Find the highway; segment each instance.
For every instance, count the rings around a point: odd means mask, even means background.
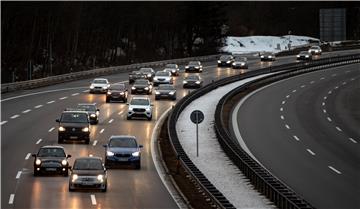
[[[126,121],[127,105],[122,103],[105,103],[105,96],[101,94],[89,94],[88,89],[91,79],[85,79],[31,90],[19,91],[2,95],[1,106],[1,168],[2,188],[1,197],[2,201],[1,208],[99,208],[177,208],[176,204],[162,183],[156,171],[151,157],[150,144],[150,138],[156,121],[164,111],[176,103],[176,101],[154,101],[154,94],[150,96],[154,104],[153,121],[139,120]],[[80,103],[95,103],[100,107],[100,124],[91,126],[91,140],[89,145],[79,144],[63,144],[67,153],[73,155],[70,159],[70,165],[77,157],[91,155],[104,157],[104,150],[102,146],[111,135],[127,134],[136,136],[140,144],[144,145],[142,153],[142,170],[125,169],[114,169],[108,170],[108,191],[104,193],[94,191],[86,192],[68,192],[68,178],[55,176],[33,177],[33,159],[29,154],[36,153],[40,146],[57,144],[57,125],[55,121],[66,107],[73,107]],[[246,72],[227,68],[218,68],[215,61],[203,63],[204,71],[201,75],[205,84],[220,78]],[[182,87],[183,72],[174,80],[177,91],[178,100],[187,94],[189,90]],[[127,84],[128,72],[104,77],[112,83],[123,82]],[[249,69],[253,70],[271,65],[257,59],[249,61]],[[277,58],[273,65],[278,65],[295,61],[295,56]],[[325,57],[332,53],[324,53],[321,57]],[[185,66],[180,66],[182,70]]]
[[[237,127],[246,145],[253,155],[273,174],[317,208],[331,209],[329,208],[343,209],[360,208],[360,128],[360,64],[353,64],[347,66],[337,67],[333,69],[310,73],[298,76],[274,83],[252,93],[235,111],[233,116],[237,117]]]

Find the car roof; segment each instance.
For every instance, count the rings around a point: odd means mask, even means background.
[[[79,157],[74,160],[78,160],[91,159],[97,159],[102,161],[102,158],[101,157],[93,156],[88,156],[86,157]]]
[[[93,80],[108,80],[105,78],[96,78]]]
[[[96,106],[96,103],[78,103],[78,105],[90,105],[88,106],[92,105]]]
[[[70,107],[70,110],[65,109],[63,112],[64,113],[81,113],[88,114],[86,111],[78,109],[77,110],[74,108],[71,109]]]
[[[136,137],[135,136],[127,135],[113,135],[111,136],[110,136],[109,140],[115,138],[131,138],[136,140]]]
[[[43,148],[57,148],[64,149],[64,147],[57,145],[47,145],[40,147],[40,149]]]
[[[149,100],[149,98],[148,97],[134,96],[133,95],[132,99],[140,99]]]

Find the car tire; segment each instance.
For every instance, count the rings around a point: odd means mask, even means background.
[[[104,189],[101,189],[101,192],[106,192],[107,190],[107,184],[106,184]]]
[[[131,117],[129,116],[127,116],[127,120],[131,120]]]
[[[36,176],[34,177],[39,176],[39,172],[34,169],[33,176]]]
[[[69,175],[68,171],[67,169],[64,173],[63,171],[63,175],[64,177],[68,177]]]
[[[64,140],[62,138],[58,138],[58,144],[60,144],[64,143]]]
[[[155,97],[155,100],[159,100],[159,98],[157,97]]]
[[[141,168],[141,163],[139,162],[135,164],[135,168],[136,170],[140,170]]]
[[[88,144],[90,144],[90,138],[86,138],[88,139],[85,139],[85,143]]]
[[[172,100],[175,101],[176,99],[176,97],[173,97]]]
[[[109,103],[110,101],[110,99],[106,98],[106,103]]]
[[[152,120],[152,116],[151,116],[146,119],[149,121],[151,121]]]
[[[69,186],[68,190],[70,191],[68,192],[74,192],[76,190],[74,189]]]

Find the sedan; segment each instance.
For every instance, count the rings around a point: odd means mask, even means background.
[[[42,146],[39,150],[37,154],[32,154],[33,158],[34,156],[34,161],[33,165],[34,169],[34,176],[37,176],[42,173],[58,173],[63,175],[64,176],[68,176],[69,165],[68,160],[71,156],[72,155],[66,155],[63,147],[61,146],[53,146],[47,145],[49,146]]]
[[[134,84],[131,88],[131,94],[148,94],[148,95],[152,94],[152,87],[151,83],[147,80],[143,79],[137,79]]]
[[[177,64],[166,64],[165,67],[164,71],[170,72],[172,75],[173,76],[178,76],[179,74],[179,68]]]
[[[260,55],[260,57],[261,61],[275,61],[275,54],[271,52],[266,52]]]
[[[139,72],[143,73],[142,74],[146,75],[146,78],[150,81],[152,81],[154,76],[155,76],[155,70],[154,72],[153,68],[140,68]]]
[[[158,71],[158,73],[157,71],[153,80],[154,87],[155,86],[156,86],[160,84],[173,84],[173,79],[170,72],[164,71]]]
[[[86,111],[89,115],[90,119],[90,124],[98,124],[99,120],[99,117],[100,111],[97,107],[95,103],[92,104],[88,103],[80,103],[82,104],[78,104],[77,108],[80,110]]]
[[[99,189],[103,192],[106,192],[107,188],[107,172],[100,157],[82,157],[76,159],[71,170],[71,175],[69,179],[69,191],[73,191],[76,189],[87,189],[92,188]]]
[[[165,84],[161,84],[155,91],[155,100],[164,99],[162,98],[176,100],[176,89],[173,85]]]
[[[312,54],[310,52],[306,51],[302,51],[296,56],[297,58],[297,60],[312,60]]]
[[[136,169],[140,169],[141,167],[141,150],[140,150],[143,146],[138,144],[135,136],[130,136],[120,135],[118,136],[111,136],[107,144],[103,145],[105,148],[105,166],[108,168],[112,166],[119,165],[133,165]]]
[[[234,61],[234,57],[231,55],[222,55],[217,62],[218,62],[218,65],[219,67],[224,66],[228,66],[228,67],[232,66],[232,64]]]
[[[108,103],[112,101],[121,101],[125,103],[127,102],[128,95],[128,91],[125,85],[126,84],[111,84],[106,96],[106,103]]]
[[[248,69],[248,67],[247,58],[245,57],[236,57],[234,62],[232,64],[232,68],[235,69]]]
[[[106,93],[110,85],[108,80],[104,78],[98,78],[94,79],[91,83],[90,87],[90,91],[88,92],[93,93]]]
[[[195,75],[190,75],[186,77],[183,82],[183,88],[200,88],[202,86],[203,82],[201,78],[199,77],[201,76]]]
[[[313,46],[307,51],[310,53],[314,55],[321,55],[322,51],[323,50],[319,47],[321,46]]]
[[[185,66],[185,72],[202,72],[203,70],[202,66],[200,61],[190,61],[188,65]]]

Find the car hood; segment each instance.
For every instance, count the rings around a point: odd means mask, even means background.
[[[147,109],[145,108],[150,108],[150,106],[144,105],[129,105],[129,109],[136,108],[142,108]]]
[[[135,147],[136,148],[120,147],[110,147],[109,146],[108,151],[110,151],[114,153],[129,154],[133,154],[131,153],[135,152],[139,151],[139,149]]]
[[[176,90],[157,90],[158,92],[163,93],[176,92]]]
[[[148,85],[134,85],[135,88],[141,88],[150,87]]]
[[[66,157],[37,157],[38,160],[39,158],[42,162],[51,161],[56,161],[61,163],[62,160],[66,159]]]
[[[111,93],[122,93],[123,92],[124,94],[125,90],[110,90]]]
[[[92,86],[97,87],[107,87],[108,85],[109,84],[104,84],[92,83]]]
[[[243,64],[241,63],[246,64],[246,62],[244,61],[236,61],[233,63],[238,64]]]
[[[166,79],[170,80],[170,77],[166,76],[155,76],[154,79]]]
[[[88,127],[88,124],[86,123],[60,123],[61,126],[66,127],[77,127],[75,128],[80,127]]]
[[[193,67],[199,67],[199,65],[188,65],[186,66]]]
[[[82,175],[89,176],[94,176],[102,174],[105,174],[105,171],[103,170],[72,170],[72,174]]]

